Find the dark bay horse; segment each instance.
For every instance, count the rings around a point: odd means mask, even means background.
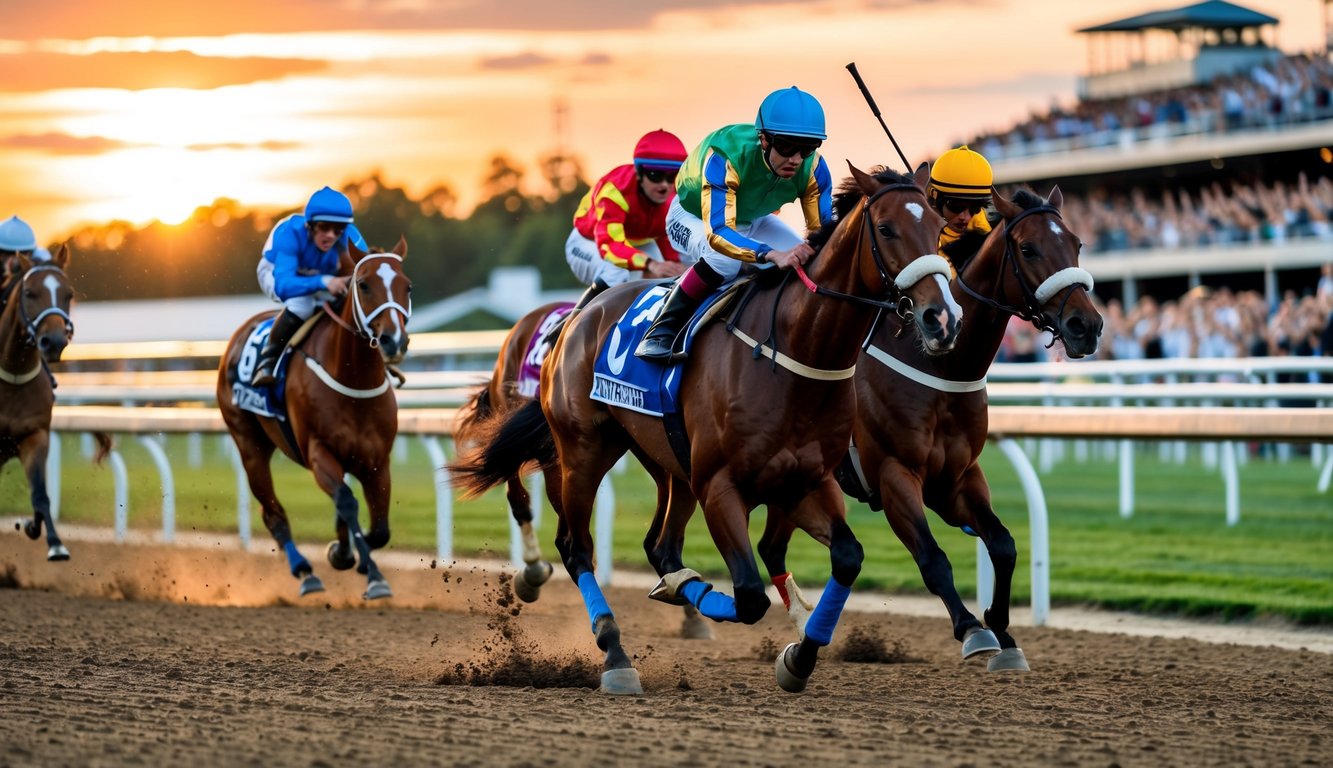
[[[894,322],[880,326],[868,346],[855,376],[857,409],[852,457],[860,462],[850,477],[864,477],[869,488],[846,488],[851,495],[882,505],[890,526],[914,557],[927,587],[945,603],[964,657],[999,651],[988,663],[991,670],[1027,670],[1026,660],[1009,632],[1011,583],[1017,557],[1014,539],[993,510],[988,484],[978,462],[988,434],[988,400],[984,382],[1011,316],[1017,316],[1062,340],[1068,357],[1079,359],[1096,351],[1103,322],[1091,299],[1092,277],[1077,265],[1081,241],[1061,220],[1062,195],[1056,187],[1045,200],[1023,189],[1011,202],[996,194],[994,203],[1004,220],[986,240],[979,252],[961,268],[952,290],[969,321],[954,350],[944,357],[925,354],[911,338],[902,338]],[[985,544],[996,573],[992,605],[984,612],[984,625],[967,609],[956,590],[949,560],[930,532],[923,507],[932,509],[949,525],[975,533]],[[786,572],[785,556],[793,528],[782,518],[770,516],[758,550],[798,625],[809,605]]]
[[[274,492],[270,463],[275,447],[312,472],[319,487],[334,499],[337,539],[329,544],[326,555],[334,569],[344,570],[355,566],[368,577],[365,599],[389,597],[392,592],[371,557],[371,550],[385,546],[390,539],[389,516],[391,487],[390,452],[397,433],[397,405],[386,367],[403,359],[409,340],[406,324],[410,313],[410,282],[402,267],[408,246],[402,238],[392,252],[363,254],[356,249],[342,255],[340,274],[353,276],[339,310],[328,309],[295,345],[285,383],[286,422],[240,409],[233,401],[233,377],[248,383],[254,363],[245,352],[252,329],[274,311],[252,317],[233,335],[219,369],[217,396],[222,415],[238,448],[252,491],[261,505],[264,523],[286,554],[292,575],[302,580],[300,595],[323,590],[323,585],[292,540],[288,519]],[[369,511],[370,530],[363,536],[356,497],[343,478],[349,473],[360,482]]]
[[[65,271],[70,261],[69,249],[63,244],[57,248],[50,262],[34,262],[29,255],[17,255],[14,274],[1,276],[5,280],[0,289],[0,466],[17,457],[23,465],[29,485],[33,516],[22,526],[26,536],[36,541],[45,526],[49,561],[69,560],[70,553],[57,534],[51,512],[46,480],[46,471],[54,397],[53,380],[46,365],[58,362],[74,333],[69,311],[74,289]],[[99,464],[112,449],[109,435],[94,432],[98,447],[94,459]]]
[[[454,429],[455,441],[463,463],[469,460],[468,453],[475,447],[474,432],[479,426],[531,401],[536,393],[523,390],[527,383],[519,384],[526,366],[540,368],[549,353],[553,340],[543,344],[552,325],[564,321],[564,315],[557,312],[571,308],[570,302],[552,302],[536,308],[519,319],[503,340],[491,378],[459,412]],[[515,595],[525,602],[535,602],[553,571],[552,564],[544,559],[533,526],[533,511],[531,497],[518,473],[505,480],[507,502],[512,516],[519,527],[524,565],[516,574],[512,583]],[[686,604],[681,635],[694,639],[712,638],[711,629],[693,606]],[[659,514],[664,514],[669,500],[670,479],[666,471],[650,462],[647,470],[658,486]],[[538,345],[531,344],[534,338],[538,339]]]
[[[599,647],[606,653],[602,686],[610,693],[641,693],[638,675],[621,643],[619,627],[595,579],[590,519],[596,490],[602,477],[627,450],[671,473],[667,520],[701,502],[710,532],[731,573],[734,597],[721,594],[681,563],[677,540],[649,545],[653,567],[665,576],[654,593],[670,601],[687,601],[713,620],[756,623],[770,606],[748,537],[749,512],[764,503],[770,516],[784,516],[829,548],[833,575],[799,642],[789,645],[775,662],[779,684],[788,691],[802,691],[816,664],[818,648],[828,644],[862,560],[862,549],[846,523],[842,492],[831,473],[851,438],[853,374],[860,347],[880,307],[894,307],[911,318],[925,348],[942,354],[954,344],[959,322],[958,306],[947,291],[948,265],[934,251],[943,220],[928,207],[923,191],[928,171],[924,165],[912,179],[886,170],[872,176],[854,168],[837,199],[840,215],[808,267],[811,290],[790,289],[794,280],[760,288],[734,322],[706,326],[698,336],[681,385],[681,418],[690,447],[684,461],[678,457],[659,418],[590,400],[595,355],[626,309],[654,300],[640,283],[610,288],[570,321],[542,371],[539,400],[510,413],[496,428],[473,461],[451,466],[456,484],[475,495],[506,480],[528,461],[537,461],[546,473],[548,495],[559,519],[556,544],[570,576],[580,588]],[[656,522],[648,537],[657,538],[670,527]]]

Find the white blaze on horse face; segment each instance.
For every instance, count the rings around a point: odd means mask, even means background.
[[[57,291],[60,285],[60,281],[56,275],[49,274],[43,279],[43,284],[50,294],[52,307],[58,307]]]
[[[949,287],[947,278],[939,274],[932,275],[938,282],[948,311],[952,314],[955,321],[960,322],[963,316],[963,311],[961,307],[955,299]]]
[[[1064,231],[1056,221],[1052,220],[1048,222],[1050,230],[1058,237],[1062,235]]]
[[[392,301],[392,283],[398,273],[387,263],[381,265],[376,271],[376,275],[380,277],[384,284],[386,296]],[[398,313],[391,313],[393,322],[396,330],[401,330]]]
[[[913,216],[918,223],[922,221],[924,210],[920,204],[913,202],[906,204],[906,208]]]

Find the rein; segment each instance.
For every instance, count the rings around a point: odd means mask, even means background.
[[[322,308],[326,315],[340,327],[357,337],[367,339],[372,350],[380,348],[378,338],[371,333],[369,323],[385,310],[396,309],[404,315],[404,323],[411,315],[411,299],[405,308],[390,296],[367,315],[361,304],[359,287],[359,280],[355,279],[361,265],[373,259],[391,259],[402,263],[402,257],[392,253],[375,253],[366,255],[356,263],[353,271],[349,299],[352,303],[356,326],[349,324],[331,308],[330,302],[323,303]],[[342,384],[314,358],[302,350],[303,358],[307,365],[320,381],[335,392],[351,398],[362,399],[377,397],[387,391],[389,385],[388,376],[376,387],[368,389],[353,389]]]
[[[63,318],[67,337],[73,338],[74,325],[69,314],[57,305],[53,297],[51,306],[44,309],[31,319],[28,315],[27,309],[20,295],[17,300],[18,314],[25,332],[23,337],[26,346],[37,348],[37,329],[41,322],[51,314]],[[0,312],[7,305],[9,300],[30,277],[40,272],[54,272],[65,278],[65,273],[62,268],[53,264],[38,264],[31,267],[22,275],[9,282],[0,295]],[[39,354],[37,363],[32,370],[25,373],[15,374],[0,368],[0,380],[13,385],[22,385],[35,378],[41,371],[45,370],[54,389],[57,385],[44,358]]]
[[[1022,211],[1005,225],[1005,247],[996,287],[997,295],[1005,276],[1004,265],[1007,261],[1023,293],[1024,303],[1022,307],[1011,306],[977,292],[964,281],[962,272],[956,278],[958,284],[968,295],[994,310],[1017,316],[1029,322],[1040,330],[1050,332],[1052,336],[1048,349],[1063,338],[1058,329],[1045,322],[1040,306],[1054,296],[1072,287],[1082,285],[1086,291],[1091,292],[1094,284],[1091,274],[1079,267],[1069,267],[1058,271],[1051,275],[1034,290],[1023,276],[1014,253],[1013,233],[1015,225],[1029,216],[1037,214],[1049,214],[1062,221],[1059,209],[1049,205],[1041,205]],[[1056,317],[1062,317],[1072,292],[1066,294],[1061,303]]]

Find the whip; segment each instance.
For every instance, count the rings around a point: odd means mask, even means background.
[[[874,115],[877,119],[903,161],[907,173],[911,173],[913,169],[912,165],[907,159],[884,120],[878,107],[857,69],[856,64],[853,62],[846,65],[846,69],[850,72]]]

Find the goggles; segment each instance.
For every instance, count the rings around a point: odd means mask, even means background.
[[[339,222],[321,221],[312,222],[315,230],[321,232],[330,232],[336,235],[340,236],[347,230],[347,225]]]
[[[679,172],[675,170],[668,170],[641,168],[640,171],[641,175],[651,183],[674,182]]]
[[[770,148],[784,158],[790,158],[798,154],[803,159],[808,158],[821,146],[822,142],[816,141],[809,143],[795,143],[789,140],[770,134],[766,134]]]
[[[982,202],[949,199],[944,202],[944,210],[951,216],[955,216],[965,212],[975,215],[985,208],[986,204]]]

